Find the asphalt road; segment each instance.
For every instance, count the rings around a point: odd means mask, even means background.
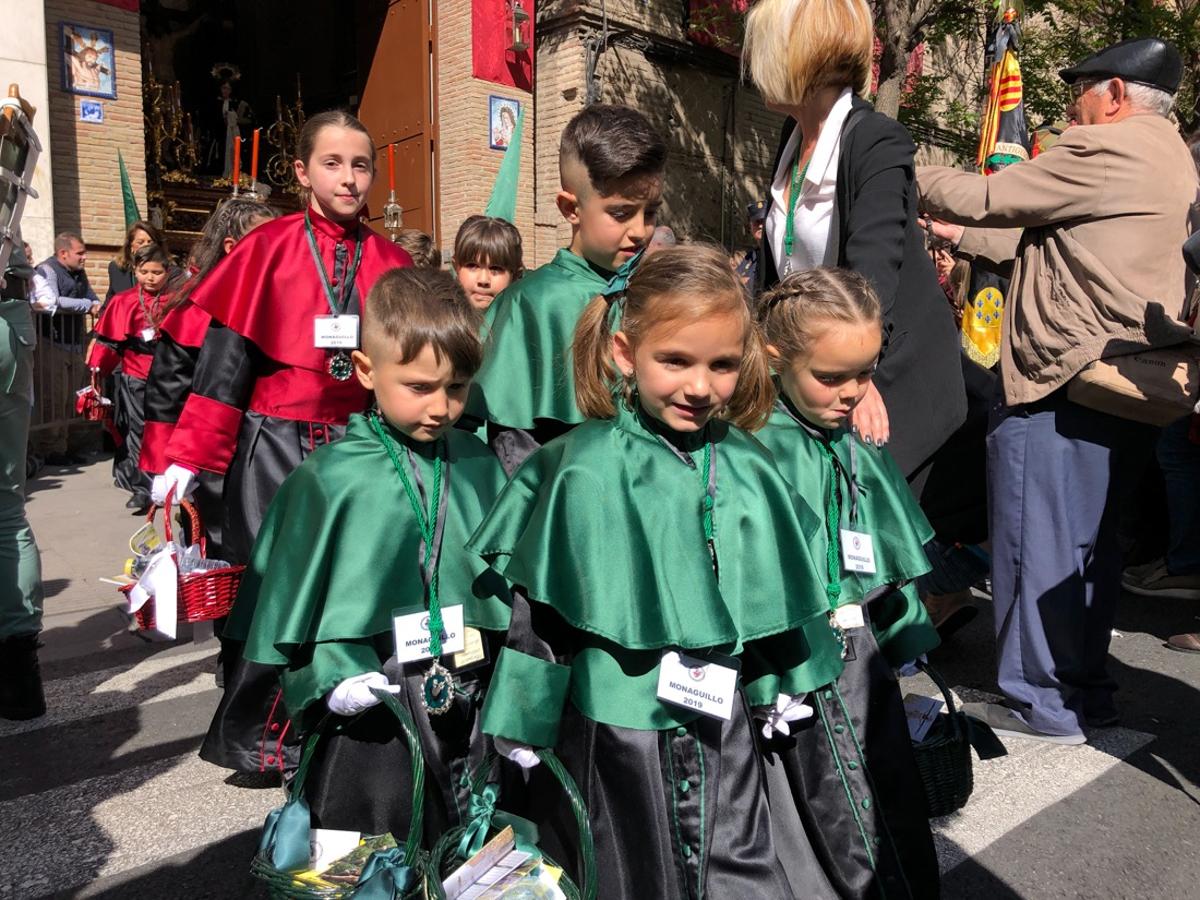
[[[112,487],[106,461],[71,469],[49,469],[31,485],[30,514],[43,554],[47,595],[43,658],[50,713],[34,723],[0,723],[0,898],[79,897],[130,898],[243,898],[260,896],[247,871],[264,815],[283,799],[279,788],[247,787],[195,755],[217,700],[214,643],[193,644],[185,629],[177,643],[149,644],[127,632],[114,589],[96,579],[118,571],[137,520],[123,509],[124,496]],[[1200,603],[1125,597],[1112,647],[1122,726],[1093,733],[1084,747],[1063,747],[1013,740],[1007,757],[975,765],[976,791],[965,811],[935,823],[946,898],[1197,898],[1200,889],[1200,657],[1167,651],[1162,640],[1175,631],[1200,629]],[[960,695],[973,700],[994,691],[990,607],[976,621],[930,659]],[[920,678],[907,680],[905,690],[933,693],[932,685]]]

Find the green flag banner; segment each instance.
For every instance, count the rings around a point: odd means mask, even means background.
[[[127,230],[136,222],[142,219],[141,217],[128,173],[120,150],[118,150],[118,157],[124,212],[125,226]]]
[[[526,104],[522,104],[520,112],[508,146],[504,154],[485,213],[486,215],[503,219],[515,224],[515,210],[519,179],[523,125]]]

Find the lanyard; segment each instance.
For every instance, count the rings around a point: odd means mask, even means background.
[[[158,328],[158,324],[152,316],[146,303],[144,297],[142,285],[138,285],[138,300],[144,319],[149,327],[153,328],[157,336]]]
[[[829,465],[831,477],[826,507],[826,524],[828,533],[827,556],[827,577],[826,592],[830,610],[837,608],[841,593],[841,571],[840,520],[841,516],[839,482],[839,469],[831,447],[824,441],[820,441],[819,445]]]
[[[398,454],[395,442],[386,432],[378,415],[372,413],[370,420],[372,428],[384,446],[401,481],[422,535],[423,551],[421,558],[422,579],[428,591],[430,653],[436,661],[442,654],[442,637],[443,625],[439,591],[439,569],[441,542],[446,518],[448,487],[448,463],[444,463],[445,443],[439,440],[437,445],[431,494],[428,512],[424,509],[421,500]],[[409,450],[409,463],[424,495],[419,472]]]
[[[803,165],[803,170],[800,166],[801,148],[801,141],[797,141],[796,156],[790,184],[788,208],[785,232],[784,245],[785,256],[789,261],[793,253],[795,238],[795,212],[802,187],[811,159]]]
[[[334,290],[320,255],[310,217],[310,212],[307,208],[304,214],[306,235],[311,253],[324,287],[331,314],[335,316],[345,313],[353,288],[354,281],[362,256],[364,242],[360,227],[357,237],[357,244],[352,264],[346,273],[342,286],[340,302],[340,310],[338,305],[339,299]]]
[[[701,472],[701,481],[704,491],[702,519],[705,539],[713,556],[714,566],[716,561],[714,540],[715,534],[714,513],[716,490],[716,471],[714,463],[714,448],[711,440],[704,444]]]

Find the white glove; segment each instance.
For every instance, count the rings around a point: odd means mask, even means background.
[[[770,710],[762,730],[764,737],[770,739],[776,733],[785,736],[790,735],[790,723],[804,720],[814,715],[814,708],[804,702],[804,695],[791,695],[780,693],[777,698],[775,706]]]
[[[327,706],[333,713],[344,716],[354,716],[382,702],[372,692],[372,688],[382,689],[394,694],[399,693],[402,686],[390,684],[387,677],[384,673],[376,671],[366,673],[346,679],[336,686],[328,695],[326,699]]]
[[[178,503],[189,496],[194,492],[196,484],[196,473],[181,465],[171,464],[163,475],[154,477],[151,492],[151,499],[153,503],[160,506],[164,504],[168,492],[174,486],[174,501]]]
[[[497,753],[518,764],[521,768],[526,770],[531,769],[539,764],[540,760],[530,745],[510,741],[498,736],[493,738]]]

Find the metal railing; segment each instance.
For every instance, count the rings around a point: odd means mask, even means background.
[[[66,427],[83,421],[75,412],[75,392],[89,383],[89,374],[85,360],[90,331],[90,318],[86,313],[70,312],[47,312],[34,310],[34,318],[38,342],[34,352],[34,402],[30,432]]]

